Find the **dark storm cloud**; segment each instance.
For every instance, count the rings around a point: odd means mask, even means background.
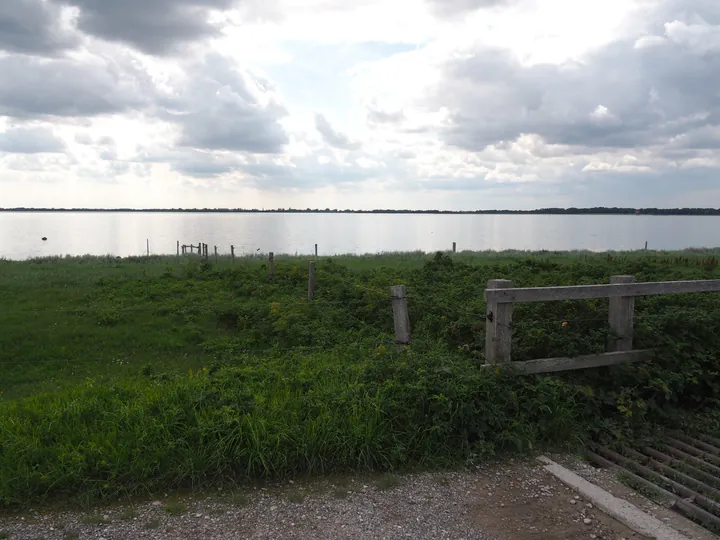
[[[317,130],[322,136],[326,143],[331,146],[339,149],[356,150],[360,148],[360,144],[351,140],[348,136],[335,130],[334,129],[322,114],[316,113],[315,116],[315,126]]]
[[[225,10],[232,7],[236,0],[62,0],[67,4],[79,8],[77,23],[78,29],[93,36],[111,41],[122,42],[148,54],[162,54],[175,51],[180,46],[190,42],[217,35],[219,30],[207,20],[213,10]]]
[[[79,43],[79,37],[71,29],[63,26],[63,10],[61,6],[40,0],[5,0],[0,3],[0,49],[12,53],[19,53],[45,55],[53,55],[62,50],[74,47]]]
[[[152,99],[152,85],[147,74],[124,62],[122,58],[96,57],[86,61],[77,61],[69,59],[45,59],[22,55],[8,55],[0,58],[0,115],[23,118],[50,116],[70,117],[91,116],[128,111],[148,105]]]
[[[10,128],[3,132],[0,132],[0,152],[11,153],[31,154],[40,153],[62,153],[65,149],[65,143],[55,135],[52,130],[45,127],[35,126],[22,126]]]
[[[708,126],[717,126],[720,115],[720,28],[703,23],[672,20],[665,26],[665,35],[612,43],[576,64],[523,66],[506,51],[478,48],[468,57],[448,62],[433,103],[449,107],[451,124],[445,134],[447,142],[464,148],[478,150],[489,144],[515,138],[524,133],[536,133],[550,143],[596,147],[625,148],[667,143],[673,137]],[[448,102],[446,96],[452,96],[453,102]]]
[[[188,67],[186,80],[178,86],[177,95],[162,102],[165,108],[164,119],[176,123],[181,129],[180,145],[200,149],[242,151],[261,153],[278,153],[288,141],[288,137],[279,120],[287,114],[283,106],[276,101],[272,94],[273,90],[268,82],[239,70],[233,61],[216,54],[206,55],[201,63]]]

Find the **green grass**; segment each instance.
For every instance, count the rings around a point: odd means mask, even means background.
[[[385,491],[401,485],[402,481],[398,475],[392,474],[385,474],[379,478],[376,482],[376,488],[381,491]]]
[[[90,514],[82,518],[81,523],[88,525],[105,525],[110,523],[110,521],[99,515]]]
[[[508,278],[518,286],[607,283],[611,274],[632,274],[640,281],[720,278],[716,252],[693,251],[674,254],[647,252],[620,254],[503,252],[436,256],[417,253],[319,258],[316,300],[306,301],[308,257],[277,257],[274,282],[261,256],[207,263],[194,258],[55,258],[18,262],[0,261],[0,479],[0,506],[35,503],[58,497],[87,502],[143,493],[309,475],[454,466],[505,454],[548,448],[578,448],[588,437],[627,436],[673,418],[677,410],[716,407],[720,381],[715,367],[720,346],[720,297],[714,294],[643,297],[636,301],[636,346],[662,349],[654,364],[531,377],[482,369],[485,308],[482,290],[489,279]],[[513,323],[514,360],[603,352],[608,335],[606,299],[516,305]],[[405,284],[414,339],[402,352],[395,349],[389,286]]]
[[[172,502],[168,502],[164,507],[165,512],[170,515],[180,515],[186,513],[188,509],[187,505],[181,502],[174,501]]]

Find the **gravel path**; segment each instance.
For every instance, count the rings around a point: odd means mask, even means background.
[[[19,515],[0,517],[0,538],[23,540],[43,538],[47,540],[91,539],[96,540],[211,538],[220,540],[241,539],[462,539],[466,540],[517,539],[639,539],[631,531],[582,502],[539,467],[527,462],[511,462],[469,472],[342,478],[251,489],[244,493],[218,493],[190,496],[165,496],[158,500],[79,511],[47,512],[29,512]]]

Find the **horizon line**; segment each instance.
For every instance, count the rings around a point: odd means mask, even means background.
[[[279,208],[266,209],[250,208],[134,208],[92,208],[74,207],[70,208],[58,207],[10,207],[0,208],[0,212],[119,212],[134,213],[185,213],[189,212],[204,213],[327,213],[388,214],[394,213],[403,214],[637,214],[662,214],[697,215],[720,214],[720,209],[708,207],[684,207],[666,208],[648,207],[644,208],[626,207],[551,207],[532,209],[479,209],[475,210],[407,209],[375,209],[365,210],[361,209]]]

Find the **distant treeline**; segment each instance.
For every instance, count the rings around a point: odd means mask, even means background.
[[[81,208],[32,208],[19,207],[15,208],[0,208],[0,212],[177,212],[200,213],[346,213],[369,214],[544,214],[548,215],[559,214],[600,214],[663,215],[720,215],[720,209],[710,208],[622,208],[618,207],[566,208],[545,208],[530,210],[421,210],[395,209],[356,210],[348,209],[311,209],[279,208],[275,209],[213,208],[192,208],[140,209],[123,208],[107,209]]]

